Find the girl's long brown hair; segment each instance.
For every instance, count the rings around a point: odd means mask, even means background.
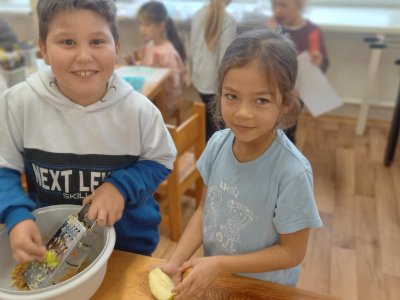
[[[224,20],[225,6],[226,5],[224,0],[210,0],[207,10],[205,20],[205,31],[204,29],[205,36],[204,36],[208,49],[212,52],[214,52],[218,41]]]

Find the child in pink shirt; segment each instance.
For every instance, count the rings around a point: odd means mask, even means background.
[[[138,64],[146,66],[169,68],[172,72],[168,78],[164,85],[164,96],[165,110],[169,117],[177,108],[180,95],[182,91],[183,83],[183,76],[185,72],[185,68],[183,62],[186,57],[185,51],[173,21],[169,16],[164,4],[154,1],[150,1],[141,6],[138,13],[139,25],[139,29],[141,34],[148,43],[140,48],[138,55],[140,57],[136,57],[135,53],[129,54],[124,57],[127,64]],[[137,63],[135,59],[141,59]]]

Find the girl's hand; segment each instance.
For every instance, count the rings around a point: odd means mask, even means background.
[[[139,51],[136,49],[134,49],[130,52],[132,53],[126,54],[124,56],[124,60],[127,65],[135,65],[139,63],[141,58],[140,55]]]
[[[42,240],[37,224],[32,220],[28,219],[20,222],[13,227],[10,232],[10,242],[14,260],[19,263],[23,263],[30,262],[36,260],[41,261],[44,259],[46,250],[43,244]]]
[[[112,225],[116,222],[121,219],[125,203],[124,198],[114,185],[108,182],[105,182],[96,189],[92,194],[88,196],[83,199],[83,204],[91,204],[88,214],[88,218],[91,220],[97,220],[97,223],[99,226]]]
[[[201,297],[212,282],[219,276],[221,272],[219,266],[218,257],[214,256],[212,257],[204,257],[200,258],[192,259],[184,263],[179,270],[183,272],[189,268],[193,268],[180,284],[179,284],[171,291],[174,293],[178,293],[174,299],[177,300],[188,299],[192,299],[197,297]]]
[[[123,57],[126,64],[129,65],[135,65],[135,60],[133,55],[131,54],[125,54]]]
[[[278,27],[279,25],[275,17],[272,17],[268,18],[265,24],[268,29],[274,29]]]
[[[182,280],[182,273],[183,273],[179,268],[179,266],[175,264],[170,262],[163,263],[165,264],[154,266],[157,267],[158,267],[165,273],[170,277],[174,284],[174,285],[178,285]]]

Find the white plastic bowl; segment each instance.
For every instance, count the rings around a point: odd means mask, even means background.
[[[42,289],[34,291],[20,291],[10,286],[11,279],[10,272],[16,264],[12,257],[8,235],[5,228],[0,229],[0,300],[43,300],[47,299],[68,300],[87,300],[96,292],[104,278],[107,266],[107,262],[113,250],[115,243],[115,231],[113,227],[105,227],[102,235],[93,246],[94,247],[90,256],[90,265],[85,269],[71,278],[61,283]],[[73,205],[56,205],[38,209],[33,212],[35,216],[41,233],[44,240],[51,238],[64,221],[67,216],[77,212],[81,206]]]

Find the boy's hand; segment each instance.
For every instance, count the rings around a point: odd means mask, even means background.
[[[32,220],[28,219],[21,222],[17,224],[11,229],[10,234],[10,242],[14,260],[20,263],[30,262],[36,260],[40,261],[44,259],[46,250],[42,242],[42,240],[37,224]]]
[[[204,257],[200,258],[192,259],[184,263],[179,270],[183,272],[189,268],[193,268],[180,284],[176,285],[172,290],[173,293],[179,293],[174,299],[176,300],[197,298],[201,299],[201,297],[209,286],[220,274],[220,269],[218,265],[218,259],[215,255],[214,257]]]
[[[89,220],[97,220],[97,224],[100,226],[110,225],[114,225],[114,223],[121,219],[125,203],[125,201],[121,194],[113,184],[105,182],[95,190],[92,194],[83,199],[83,204],[91,204],[88,214]]]
[[[316,66],[320,66],[322,63],[322,54],[320,52],[316,51],[311,53],[310,52],[311,58],[312,63],[316,65]]]

